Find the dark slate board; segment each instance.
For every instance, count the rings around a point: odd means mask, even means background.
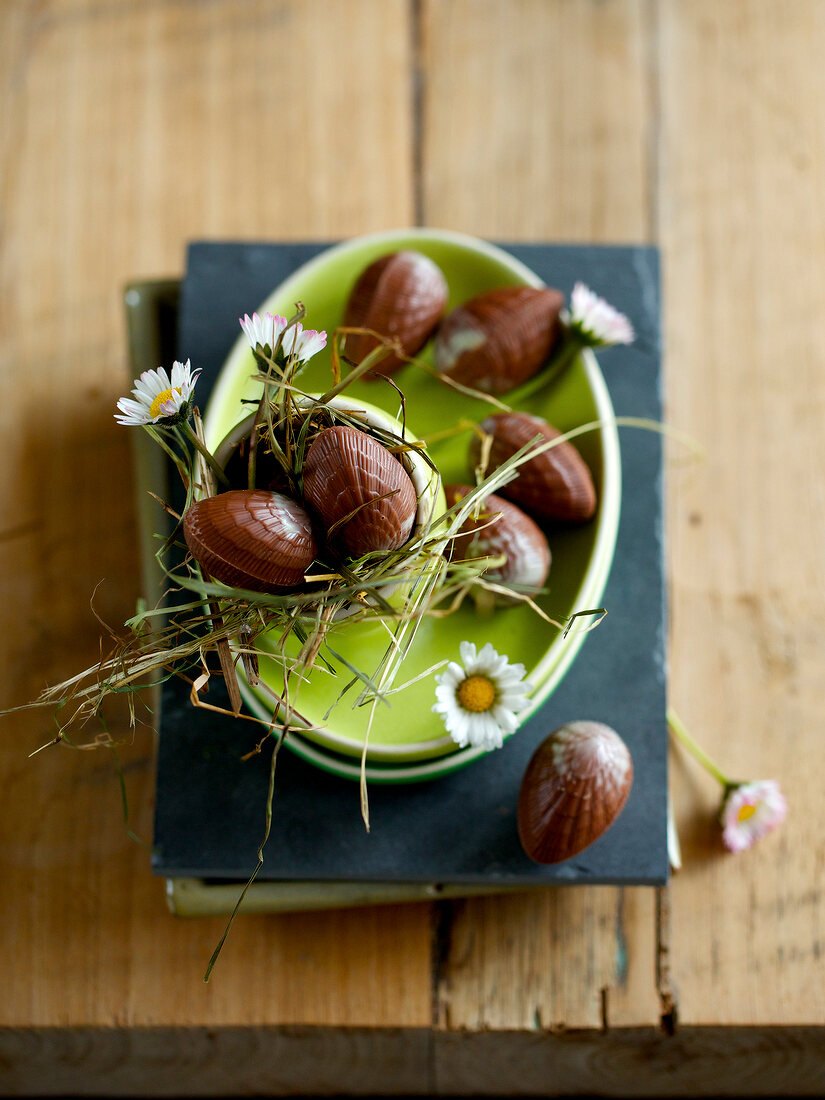
[[[273,823],[260,880],[415,882],[504,885],[567,883],[659,884],[667,880],[666,827],[667,742],[661,438],[654,433],[622,428],[623,507],[615,560],[604,598],[609,615],[586,640],[573,667],[540,712],[501,749],[446,778],[403,786],[370,785],[371,833],[367,835],[360,817],[358,784],[317,770],[285,750],[278,759]],[[191,708],[185,686],[171,681],[164,690],[159,741],[153,868],[158,875],[243,881],[254,867],[264,822],[268,763],[263,756],[240,762],[251,738],[233,720]],[[521,777],[534,748],[555,726],[578,717],[601,720],[615,727],[628,743],[634,760],[635,782],[621,818],[597,843],[567,863],[548,868],[536,866],[521,851],[514,817]],[[604,350],[599,357],[617,413],[661,419],[659,256],[655,249],[638,247],[503,245],[550,284],[568,293],[580,278],[631,318],[638,335],[632,347]],[[204,243],[190,246],[179,317],[178,355],[204,370],[197,394],[201,405],[239,331],[237,317],[256,308],[287,275],[326,246],[319,244]]]

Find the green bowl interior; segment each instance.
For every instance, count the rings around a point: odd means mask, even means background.
[[[491,287],[541,281],[498,250],[453,237],[412,233],[363,239],[329,251],[301,269],[257,309],[290,316],[297,300],[306,304],[305,327],[333,331],[340,324],[351,287],[363,268],[376,257],[403,247],[415,248],[433,259],[443,270],[450,290],[450,308]],[[458,659],[460,641],[491,642],[499,652],[526,666],[534,689],[531,712],[554,688],[582,641],[582,631],[574,629],[567,638],[525,606],[501,609],[484,618],[469,603],[449,618],[422,621],[409,656],[396,683],[401,685],[442,659]],[[545,612],[559,622],[600,598],[612,558],[618,521],[618,451],[613,424],[577,437],[576,445],[592,471],[600,502],[596,517],[588,525],[546,528],[553,556],[547,592],[536,600]],[[421,760],[457,752],[432,710],[435,682],[429,676],[392,697],[391,706],[377,705],[369,735],[369,759],[381,762]],[[293,705],[314,724],[325,726],[301,735],[345,755],[359,755],[364,742],[368,708],[352,709],[355,690],[336,705],[327,722],[324,717],[351,676],[340,664],[338,676],[314,672],[310,683],[301,683]],[[594,358],[580,357],[556,384],[532,397],[526,407],[563,431],[613,413]],[[405,395],[407,424],[413,433],[426,437],[452,427],[462,418],[481,420],[492,411],[490,405],[453,391],[411,364],[393,378]],[[214,448],[251,407],[240,400],[260,397],[252,355],[242,335],[227,361],[206,415],[207,442]],[[343,624],[336,628],[330,644],[352,664],[371,675],[386,648],[387,634],[379,624]],[[467,481],[469,432],[429,447],[446,483]],[[357,382],[345,392],[399,415],[398,392],[385,381]],[[323,391],[331,385],[330,346],[299,377],[306,392]],[[260,671],[276,690],[282,685],[278,668],[263,657]],[[421,359],[431,362],[429,346]]]

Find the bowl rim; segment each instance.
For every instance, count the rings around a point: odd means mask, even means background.
[[[605,381],[593,351],[585,348],[580,356],[598,416],[602,447],[602,482],[596,536],[586,572],[573,600],[587,609],[601,599],[612,562],[618,530],[621,505],[621,466],[618,434],[612,402]],[[260,313],[271,311],[271,302],[291,295],[293,288],[337,257],[378,245],[389,245],[401,241],[417,240],[448,244],[489,258],[505,267],[526,285],[543,288],[546,284],[532,269],[502,248],[479,238],[452,230],[410,227],[355,236],[323,249],[275,287],[258,308]],[[394,745],[369,745],[367,751],[367,778],[377,782],[407,782],[447,774],[485,754],[488,750],[476,747],[458,748],[448,735],[423,742]],[[519,729],[554,691],[578,653],[588,631],[572,629],[567,639],[557,638],[529,674],[535,686],[527,707],[519,713]],[[325,755],[324,749],[357,761],[364,747],[327,729],[300,734],[292,747],[303,758],[324,769],[351,779],[361,775],[360,765]],[[212,438],[226,391],[233,387],[236,364],[248,358],[248,342],[240,333],[226,359],[210,396],[204,419],[204,430],[208,446],[222,442]],[[248,706],[255,702],[258,715],[271,708],[250,689],[247,695]],[[395,779],[369,770],[369,763],[397,770]]]

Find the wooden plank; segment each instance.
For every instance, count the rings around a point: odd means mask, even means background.
[[[441,1032],[435,1036],[434,1075],[439,1095],[517,1095],[534,1096],[678,1097],[717,1096],[821,1096],[825,1080],[821,1027],[770,1029],[734,1027],[724,1029],[687,1027],[671,1037],[647,1028],[621,1028],[602,1034],[589,1030],[554,1034],[517,1032]]]
[[[789,796],[790,814],[784,828],[744,856],[724,854],[712,818],[720,790],[682,752],[674,754],[673,783],[685,867],[672,888],[672,962],[682,1023],[788,1025],[825,1019],[825,912],[821,881],[825,850],[825,807],[819,795],[819,760],[825,688],[822,655],[825,650],[825,529],[822,522],[822,471],[825,466],[825,342],[821,313],[825,295],[825,223],[821,198],[825,189],[825,8],[816,1],[701,2],[660,5],[661,161],[660,232],[666,256],[668,383],[672,414],[708,449],[706,462],[671,476],[670,538],[674,581],[671,680],[673,702],[691,731],[735,778],[779,777]]]
[[[656,998],[654,892],[649,889],[619,889],[604,887],[551,888],[529,894],[442,903],[440,966],[438,970],[438,1023],[442,1028],[527,1029],[556,1031],[574,1027],[603,1028],[629,1026],[628,1020],[658,1025],[658,1002]]]
[[[821,1028],[685,1028],[672,1038],[646,1028],[555,1033],[528,1031],[434,1032],[425,1028],[384,1029],[250,1026],[211,1028],[181,1027],[0,1029],[0,1058],[4,1095],[176,1096],[291,1095],[469,1095],[689,1097],[694,1096],[822,1096],[825,1085]]]
[[[191,1027],[24,1029],[0,1032],[0,1063],[3,1067],[3,1095],[197,1096],[366,1095],[419,1095],[429,1091],[431,1064],[431,1035],[426,1029],[387,1029],[230,1026],[215,1029]]]
[[[452,0],[448,4],[424,0],[421,45],[423,61],[423,193],[425,220],[494,239],[637,242],[649,240],[651,209],[648,173],[649,126],[651,119],[646,6],[638,0],[507,0]]]
[[[25,702],[46,682],[69,675],[94,660],[100,629],[89,609],[89,597],[101,577],[95,607],[116,626],[132,613],[139,583],[127,434],[112,418],[116,398],[124,392],[125,348],[120,292],[128,278],[181,272],[186,241],[193,237],[333,237],[409,222],[412,217],[409,11],[406,0],[216,3],[83,0],[32,5],[21,1],[0,8],[4,75],[0,104],[4,139],[1,169],[4,249],[0,261],[0,424],[4,448],[0,589],[6,624],[0,644],[4,705]],[[277,1023],[420,1025],[430,1022],[430,915],[428,905],[238,921],[210,986],[201,977],[224,921],[177,922],[165,910],[162,882],[151,877],[147,852],[129,842],[121,822],[118,786],[110,755],[51,750],[30,761],[26,755],[52,735],[49,715],[27,714],[4,720],[2,730],[4,791],[0,845],[3,993],[0,1022],[7,1026]],[[122,753],[135,828],[151,835],[152,735],[145,725]],[[124,712],[112,710],[113,731],[124,734]]]
[[[653,108],[648,67],[650,28],[644,4],[622,0],[572,3],[523,0],[502,4],[489,0],[463,0],[445,5],[436,1],[423,4],[423,198],[426,221],[500,239],[647,241],[652,214],[646,149]],[[653,890],[574,889],[456,903],[442,908],[437,1022],[444,1028],[592,1027],[658,1023],[659,1005],[655,980],[655,914]]]

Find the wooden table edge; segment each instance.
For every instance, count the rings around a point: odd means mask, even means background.
[[[700,1095],[820,1096],[825,1088],[825,1026],[731,1027],[685,1026],[671,1034],[652,1028],[581,1030],[444,1031],[428,1028],[380,1028],[273,1025],[220,1027],[61,1027],[0,1029],[0,1093],[7,1095],[55,1095],[228,1096],[254,1093],[404,1095],[457,1094],[498,1095],[646,1095],[676,1097]]]

